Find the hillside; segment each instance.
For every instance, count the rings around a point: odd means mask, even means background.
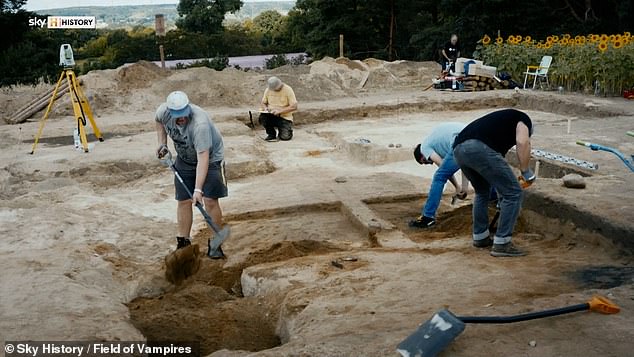
[[[39,15],[74,16],[84,15],[87,16],[96,16],[98,28],[130,28],[135,26],[154,27],[154,22],[155,14],[164,14],[166,19],[166,24],[169,29],[175,26],[175,22],[178,17],[177,8],[177,4],[163,4],[161,5],[141,5],[119,6],[104,6],[74,7],[36,11]],[[227,20],[242,20],[255,17],[262,12],[268,10],[276,10],[281,13],[286,14],[295,5],[295,1],[272,1],[270,2],[246,2],[241,10],[235,14],[227,14]]]

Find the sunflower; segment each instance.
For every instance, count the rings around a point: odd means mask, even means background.
[[[624,45],[623,41],[620,39],[613,41],[612,45],[615,49],[619,49],[623,47]]]
[[[548,42],[544,44],[542,48],[546,49],[550,49],[551,48],[553,43],[552,42]]]
[[[591,38],[591,42],[593,42],[593,43],[598,41],[600,40],[600,36],[595,34],[593,34]]]
[[[483,38],[482,37],[482,41],[483,45],[487,45],[491,43],[491,38],[487,35],[485,34]]]
[[[581,38],[575,40],[575,41],[577,45],[581,45],[585,44],[586,40],[585,37],[581,37]]]
[[[552,42],[557,42],[559,41],[559,37],[556,35],[552,35]]]
[[[564,33],[563,38],[568,39],[570,39],[571,35],[569,34],[565,34]]]
[[[515,36],[513,35],[509,35],[507,39],[507,43],[512,44],[516,43],[515,42]]]
[[[627,31],[622,34],[626,37],[631,37],[631,33],[628,31]]]
[[[536,46],[536,48],[540,49],[543,48],[543,44],[542,43],[538,43]]]
[[[503,38],[498,36],[496,39],[496,44],[500,45],[503,44],[504,41]]]
[[[559,40],[559,44],[564,46],[568,44],[569,44],[569,43],[568,39],[564,38],[563,38]]]
[[[605,52],[608,48],[608,43],[603,41],[599,43],[598,48],[601,52]]]
[[[601,36],[600,34],[600,39],[598,39],[602,42],[606,42],[610,39],[609,38],[606,34],[602,34]]]
[[[552,36],[548,36],[546,40],[548,42],[553,42],[554,41]]]
[[[525,42],[529,42],[529,44],[532,40],[532,38],[529,34],[528,36],[525,36],[524,39]]]

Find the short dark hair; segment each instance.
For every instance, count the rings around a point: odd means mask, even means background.
[[[421,144],[418,144],[414,149],[413,154],[417,162],[422,165],[423,163],[422,158],[423,160],[423,155],[420,149],[421,148]]]

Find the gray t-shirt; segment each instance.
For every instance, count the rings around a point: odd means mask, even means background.
[[[156,111],[156,121],[162,123],[169,137],[173,140],[178,157],[186,163],[192,165],[197,165],[197,153],[209,150],[209,163],[211,163],[224,160],[224,148],[222,136],[205,111],[196,105],[190,104],[191,110],[190,119],[185,127],[176,125],[176,118],[172,118],[166,104],[162,103]]]

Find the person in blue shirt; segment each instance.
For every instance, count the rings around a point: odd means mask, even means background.
[[[410,227],[427,228],[433,226],[436,222],[435,218],[440,202],[445,185],[448,180],[452,183],[456,190],[456,196],[461,199],[466,199],[468,187],[468,182],[464,173],[462,176],[462,185],[459,184],[453,175],[460,169],[453,157],[452,145],[456,137],[463,129],[466,125],[462,123],[448,122],[439,125],[433,129],[429,136],[424,139],[422,143],[417,145],[414,150],[414,156],[417,162],[422,165],[435,163],[439,167],[433,177],[427,200],[422,209],[421,215],[416,219],[409,222]]]

